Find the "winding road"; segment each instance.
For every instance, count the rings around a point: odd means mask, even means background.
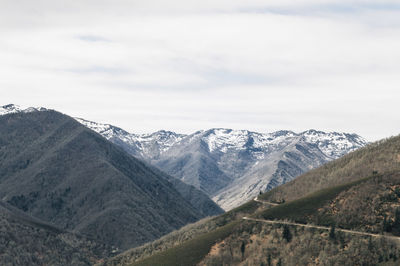
[[[242,217],[243,221],[244,220],[259,222],[271,224],[280,224],[296,226],[308,228],[311,228],[325,230],[331,230],[331,228],[330,227],[314,225],[307,224],[303,224],[291,222],[278,220],[267,220],[248,217]],[[351,230],[338,228],[335,228],[335,231],[340,232],[367,236],[376,237],[382,237],[400,242],[400,237],[386,235],[376,234],[365,232]],[[275,206],[280,204],[278,204],[269,202],[260,200],[259,200],[257,196],[254,200],[254,201]]]

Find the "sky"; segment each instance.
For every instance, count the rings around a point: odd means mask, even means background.
[[[77,1],[55,0],[0,0],[0,105],[12,103],[25,107],[40,106],[60,111],[69,115],[115,125],[134,133],[148,133],[162,129],[183,133],[212,128],[245,129],[260,132],[271,132],[284,129],[298,132],[310,129],[356,133],[371,141],[400,134],[400,2],[392,0],[290,0],[248,0],[244,1],[232,0],[140,0],[85,0]]]

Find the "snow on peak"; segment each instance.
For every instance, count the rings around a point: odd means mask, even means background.
[[[24,109],[19,106],[20,105],[11,104],[7,104],[9,105],[0,106],[0,115],[5,115],[15,113],[19,113],[23,112],[26,113],[38,111],[45,111],[48,109],[41,107],[31,107]]]
[[[8,104],[8,105],[1,106],[0,109],[0,115],[4,115],[14,113],[22,112],[22,108],[21,110],[20,106],[12,104]]]
[[[333,159],[336,159],[348,153],[366,145],[368,142],[363,138],[356,134],[351,134],[336,132],[325,132],[314,130],[309,130],[301,133],[301,134],[306,142],[313,143],[317,144],[319,148],[324,154]]]
[[[270,150],[270,146],[280,147],[278,146],[285,145],[294,139],[292,138],[298,137],[298,135],[291,131],[284,130],[271,133],[261,133],[253,132],[246,130],[242,130],[222,129],[221,128],[208,130],[204,135],[203,140],[207,143],[210,152],[217,151],[227,152],[229,149],[242,150],[247,149],[266,150],[264,151]]]
[[[159,147],[161,152],[165,152],[166,151],[171,147],[182,140],[186,135],[180,134],[170,131],[161,130],[154,133],[148,135],[144,135],[148,138],[151,138],[153,142],[156,142]]]
[[[318,145],[319,149],[328,157],[334,159],[338,158],[351,151],[353,151],[368,144],[366,140],[356,134],[352,134],[333,132],[328,133],[312,129],[300,133],[296,133],[292,131],[284,130],[268,133],[259,133],[246,130],[236,130],[220,128],[216,128],[205,131],[200,131],[191,135],[193,139],[200,134],[202,140],[206,143],[210,152],[221,152],[225,153],[231,150],[243,150],[248,149],[259,152],[270,152],[273,150],[277,150],[288,145],[294,141],[303,141]]]
[[[210,153],[216,150],[220,150],[225,153],[227,150],[232,148],[237,149],[243,149],[249,138],[249,131],[245,130],[239,130],[225,129],[219,128],[217,129],[211,129],[205,132],[202,140],[207,143]]]
[[[107,124],[99,123],[90,121],[80,118],[74,118],[79,122],[89,128],[100,134],[104,137],[109,140],[114,139],[118,139],[127,145],[136,149],[139,155],[145,158],[149,157],[149,154],[153,154],[155,146],[159,153],[163,153],[178,142],[182,140],[186,135],[178,134],[174,132],[162,130],[149,134],[138,134],[130,133],[120,128]]]
[[[108,124],[104,124],[86,120],[81,118],[77,118],[76,116],[75,120],[76,120],[83,125],[104,136],[105,138],[109,139],[114,136],[114,131],[113,129],[114,127]]]

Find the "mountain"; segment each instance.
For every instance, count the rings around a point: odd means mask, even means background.
[[[162,130],[151,134],[133,134],[112,125],[93,122],[80,118],[75,119],[82,124],[95,131],[137,158],[141,159],[180,180],[201,190],[210,197],[225,210],[229,210],[249,200],[261,192],[264,192],[283,184],[312,169],[366,145],[367,141],[358,135],[333,132],[329,133],[313,130],[296,133],[289,131],[279,131],[271,133],[258,133],[245,130],[215,129],[200,131],[187,135]],[[212,216],[218,212],[204,213]],[[194,204],[200,201],[189,199]],[[184,191],[180,192],[184,195],[188,194]],[[208,203],[204,206],[212,206]]]
[[[352,153],[346,155],[337,160],[328,163],[316,169],[312,170],[290,182],[274,189],[262,196],[265,200],[278,201],[283,199],[287,201],[295,200],[303,196],[328,187],[339,185],[343,183],[357,180],[372,175],[379,175],[385,173],[398,172],[400,168],[400,136],[382,140],[369,145]]]
[[[0,233],[1,237],[0,246],[0,260],[2,265],[92,265],[98,262],[103,258],[111,255],[112,250],[105,245],[100,245],[93,241],[61,229],[49,224],[29,216],[4,202],[0,202]]]
[[[205,220],[165,236],[161,239],[137,248],[129,250],[105,261],[103,265],[132,265],[136,266],[147,265],[274,265],[398,265],[400,256],[400,135],[374,143],[310,171],[287,183],[260,195],[256,198],[220,216]]]
[[[203,200],[201,193],[178,181],[170,183],[171,177],[141,162],[104,138],[66,115],[53,111],[42,110],[31,112],[17,112],[0,116],[0,199],[44,221],[49,222],[63,229],[83,234],[101,243],[105,243],[124,249],[138,245],[157,238],[188,223],[193,222],[206,215],[198,210],[184,198],[197,197],[197,200]],[[175,187],[180,187],[187,192],[183,196]]]
[[[175,189],[188,201],[189,201],[194,208],[204,216],[212,216],[217,215],[223,213],[223,210],[217,205],[203,192],[199,190],[192,186],[178,180],[161,172],[157,169],[149,165],[148,165],[154,172],[159,172],[161,176],[165,177],[169,182],[173,184]],[[126,136],[130,134],[121,129],[107,125],[97,124],[99,123],[90,122],[80,119],[75,119],[82,123],[85,121],[87,127],[99,133],[100,133],[108,139],[110,139],[112,135],[117,134],[121,136],[125,135]],[[8,104],[10,105],[0,106],[0,115],[10,114],[15,113],[27,113],[37,111],[47,111],[48,109],[41,107],[32,107],[24,109],[19,106],[12,104]],[[113,142],[119,146],[123,146],[123,142],[118,138],[112,138]],[[129,151],[127,146],[123,147]],[[111,133],[107,133],[108,130]],[[132,154],[132,150],[130,153]]]
[[[37,111],[45,111],[48,109],[41,107],[31,107],[24,109],[17,105],[11,104],[7,104],[9,105],[0,106],[0,115],[3,115],[15,113],[27,113]]]
[[[231,209],[254,197],[261,191],[267,191],[291,180],[305,172],[344,155],[366,145],[367,141],[355,134],[350,134],[333,132],[329,133],[313,130],[296,133],[289,131],[280,131],[272,133],[258,133],[245,130],[217,129],[196,132],[189,135],[185,135],[167,131],[160,131],[150,134],[139,135],[130,133],[112,125],[97,123],[78,118],[79,122],[99,133],[109,140],[120,146],[131,154],[146,161],[173,176],[203,191],[225,210]]]

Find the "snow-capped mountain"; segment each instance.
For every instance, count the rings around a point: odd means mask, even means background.
[[[115,126],[88,121],[77,117],[76,120],[123,148],[132,155],[144,160],[188,184],[193,185],[205,192],[218,204],[227,211],[253,198],[261,191],[266,191],[291,180],[307,171],[346,154],[366,145],[368,142],[357,134],[352,134],[311,130],[298,133],[290,131],[279,131],[271,133],[258,133],[245,130],[217,129],[204,130],[185,135],[163,130],[148,134],[133,134]],[[9,112],[19,112],[14,106],[2,106],[0,110],[0,115]]]
[[[114,126],[101,124],[78,119],[82,123],[122,147],[133,155],[141,158],[189,184],[201,189],[209,195],[217,203],[226,210],[233,208],[255,196],[261,191],[265,191],[289,181],[305,172],[366,145],[367,141],[358,135],[354,134],[310,130],[299,133],[288,131],[279,131],[271,133],[258,133],[245,130],[215,129],[200,131],[187,135],[166,131],[160,131],[150,134],[132,134]]]
[[[44,111],[48,109],[41,107],[31,107],[24,109],[17,105],[11,104],[7,104],[9,105],[0,106],[0,115],[23,112],[25,113],[37,111]]]

